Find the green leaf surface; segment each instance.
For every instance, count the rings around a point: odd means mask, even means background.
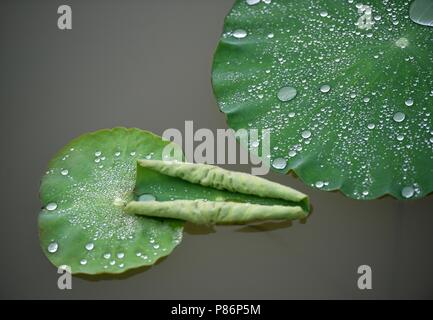
[[[310,209],[307,195],[290,188],[249,174],[226,170],[219,167],[205,164],[197,164],[173,161],[139,160],[137,172],[137,180],[135,192],[137,201],[129,202],[124,210],[128,213],[160,217],[167,217],[185,220],[198,224],[239,224],[267,220],[292,220],[306,218]]]
[[[413,22],[409,16],[411,1],[370,0],[367,4],[370,8],[363,7],[356,1],[285,0],[257,1],[238,0],[225,20],[224,31],[214,57],[212,77],[214,90],[220,109],[226,114],[229,126],[236,130],[242,128],[271,129],[271,165],[274,170],[283,173],[293,170],[307,185],[325,190],[340,190],[347,196],[358,199],[372,199],[388,194],[400,199],[413,199],[422,197],[433,191],[433,29]]]
[[[128,215],[123,211],[125,203],[132,200],[136,177],[137,159],[160,159],[164,147],[168,143],[152,133],[136,129],[115,128],[111,130],[103,130],[84,135],[72,141],[53,158],[49,165],[49,169],[42,181],[40,193],[43,208],[39,216],[40,240],[43,251],[55,266],[68,265],[73,273],[95,274],[106,273],[121,273],[129,269],[152,265],[160,258],[169,255],[182,239],[183,222],[178,220],[154,218]]]

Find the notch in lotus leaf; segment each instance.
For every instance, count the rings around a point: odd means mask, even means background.
[[[176,162],[162,161],[161,156],[168,143],[152,133],[136,129],[115,128],[111,130],[104,130],[84,135],[74,140],[61,150],[50,163],[49,168],[42,181],[40,193],[43,208],[39,216],[40,241],[44,253],[55,266],[68,265],[73,273],[90,274],[121,273],[134,268],[153,265],[160,258],[169,255],[182,239],[184,221],[202,224],[236,224],[262,220],[289,220],[305,218],[310,210],[307,196],[293,189],[247,174],[228,171],[214,166]]]

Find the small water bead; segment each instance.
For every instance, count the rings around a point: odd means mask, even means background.
[[[106,253],[102,256],[106,259],[110,259],[111,258],[111,254],[110,253]]]
[[[157,244],[153,245],[154,250],[155,249],[157,249],[161,246],[158,244]]]
[[[408,106],[412,106],[414,103],[413,99],[409,99],[405,101],[405,105]]]
[[[86,259],[82,259],[81,261],[80,259],[80,264],[82,265],[86,265],[87,264],[87,260]]]
[[[401,112],[398,112],[394,114],[393,119],[394,121],[398,122],[402,122],[405,118],[405,114]]]
[[[123,268],[124,266],[123,262],[122,264],[119,265],[119,268]]]
[[[136,152],[134,151],[130,153],[131,156],[135,156],[136,154]]]
[[[289,101],[295,98],[297,94],[297,90],[294,88],[290,86],[286,86],[288,87],[282,87],[279,91],[277,95],[277,96],[280,101],[285,102]]]
[[[315,184],[316,187],[319,188],[323,188],[324,184],[324,182],[322,181],[317,181]]]
[[[363,100],[365,103],[369,102],[370,100],[370,98],[368,97],[364,97]]]
[[[142,256],[142,253],[141,252],[137,252],[136,255],[138,257]]]
[[[246,38],[245,37],[247,36],[247,32],[245,30],[241,29],[236,29],[238,30],[233,31],[232,36],[238,39]]]
[[[433,138],[432,136],[429,140],[432,144],[433,142]]]
[[[413,197],[413,196],[415,192],[414,188],[411,186],[407,186],[402,189],[401,193],[404,198],[409,198]]]
[[[61,171],[61,175],[65,176],[68,175],[69,171],[66,169],[65,169]]]
[[[367,196],[369,193],[369,191],[366,191],[366,190],[362,192],[362,194],[363,196]]]
[[[350,96],[350,98],[354,99],[356,96],[356,94],[355,93],[351,93]]]
[[[261,0],[246,0],[246,3],[249,5],[255,5],[259,3],[260,3]]]
[[[370,124],[369,123],[367,127],[369,127],[367,128],[371,130],[375,128],[375,124],[371,123]]]
[[[251,147],[255,148],[259,147],[259,141],[255,141],[251,142]]]
[[[274,38],[274,34],[272,33],[268,34],[267,37],[271,39]]]
[[[117,256],[119,259],[123,259],[125,255],[125,254],[121,252],[122,253],[118,253]]]
[[[324,84],[326,85],[322,85],[320,88],[320,91],[323,93],[327,93],[329,92],[331,88],[330,85]]]
[[[292,150],[288,152],[289,157],[293,157],[296,156],[297,152],[293,150]]]
[[[110,265],[112,265],[112,266],[116,264],[116,262],[117,261],[114,260],[110,261]]]
[[[288,116],[291,118],[295,117],[295,112],[290,112],[289,111]]]
[[[404,140],[404,136],[402,135],[398,135],[397,138],[398,141],[403,141]]]
[[[310,138],[312,134],[311,135],[311,131],[307,130],[303,131],[301,134],[302,138],[306,139]]]
[[[87,243],[85,246],[86,250],[90,251],[94,249],[94,244],[92,243]]]
[[[120,152],[116,152],[115,155],[117,157],[119,157],[121,153]]]
[[[286,167],[287,163],[287,161],[283,158],[277,158],[273,160],[272,165],[275,169],[284,169]]]
[[[142,202],[151,201],[155,201],[156,199],[156,197],[154,195],[150,194],[143,194],[138,197],[138,201]]]
[[[328,16],[328,12],[324,10],[323,9],[320,13],[321,18],[322,17],[324,17]]]
[[[57,205],[56,203],[48,203],[46,207],[46,210],[51,211],[52,211],[56,210],[58,206]]]
[[[102,159],[98,158],[94,160],[95,163],[99,163],[101,160]]]
[[[262,0],[262,2],[266,4],[269,4],[273,1],[271,0]]]
[[[54,242],[53,242],[49,244],[47,248],[48,252],[53,253],[57,252],[58,248],[58,243]]]
[[[102,152],[101,151],[97,151],[96,153],[95,151],[95,156],[97,157],[101,156]]]

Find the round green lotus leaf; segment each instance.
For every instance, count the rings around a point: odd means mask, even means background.
[[[421,18],[419,6],[413,7],[410,17],[411,1],[371,0],[363,5],[357,1],[284,0],[254,1],[238,0],[225,20],[224,31],[214,58],[212,78],[215,94],[220,108],[227,116],[229,126],[235,129],[245,128],[270,129],[271,149],[270,165],[275,170],[284,174],[292,170],[307,184],[323,190],[340,190],[347,196],[358,199],[373,199],[389,193],[399,199],[420,198],[433,191],[433,28],[426,26],[433,17],[427,17],[429,11],[424,10]]]
[[[72,273],[96,274],[103,273],[121,273],[129,269],[153,264],[160,258],[168,255],[181,242],[183,223],[178,220],[150,218],[124,214],[124,205],[134,198],[133,192],[136,180],[137,159],[161,159],[162,151],[167,142],[152,133],[136,129],[115,128],[111,130],[103,130],[81,136],[71,142],[50,162],[48,170],[42,181],[40,193],[43,208],[39,216],[40,241],[43,251],[55,266],[69,266]]]

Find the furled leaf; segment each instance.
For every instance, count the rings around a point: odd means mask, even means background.
[[[244,173],[230,171],[211,165],[186,163],[173,161],[139,160],[137,172],[136,197],[139,201],[133,201],[127,204],[125,211],[129,213],[158,217],[167,217],[190,221],[197,224],[239,224],[265,220],[291,220],[304,218],[308,215],[309,209],[308,196],[293,189],[267,180]]]
[[[224,31],[214,59],[212,78],[214,89],[221,111],[226,113],[229,126],[235,129],[246,128],[271,128],[271,163],[274,170],[283,173],[293,170],[308,185],[325,190],[340,190],[349,197],[360,199],[373,199],[389,193],[399,199],[420,198],[433,191],[433,29],[413,22],[409,17],[410,1],[371,0],[363,5],[358,1],[282,0],[252,1],[238,0],[225,20]]]
[[[68,265],[73,273],[95,274],[104,273],[120,273],[132,268],[154,264],[158,259],[169,254],[181,240],[183,223],[178,220],[134,216],[126,214],[123,210],[126,203],[132,200],[136,177],[137,160],[144,158],[160,159],[164,147],[167,143],[154,134],[136,129],[117,128],[110,130],[104,130],[84,135],[70,142],[49,164],[49,169],[42,182],[40,193],[43,208],[39,216],[40,240],[42,248],[49,259],[55,266]]]

